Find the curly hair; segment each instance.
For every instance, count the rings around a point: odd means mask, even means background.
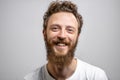
[[[48,8],[48,9],[45,13],[43,17],[44,22],[43,23],[43,29],[46,30],[49,18],[52,14],[60,12],[69,12],[73,14],[76,18],[78,23],[78,35],[81,31],[81,27],[82,29],[83,22],[81,14],[79,14],[77,10],[77,6],[73,3],[70,1],[57,1],[59,0],[55,1],[51,2],[51,3]]]

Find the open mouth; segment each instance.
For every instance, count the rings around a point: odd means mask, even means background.
[[[66,49],[68,46],[68,44],[64,42],[56,42],[55,45],[56,48],[60,50]]]
[[[63,42],[57,42],[56,45],[59,46],[67,46],[67,43]]]

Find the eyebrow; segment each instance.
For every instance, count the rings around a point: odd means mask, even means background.
[[[51,25],[50,26],[50,27],[55,26],[61,27],[60,26],[59,24],[53,24]]]
[[[55,26],[62,27],[58,24],[54,24],[50,25],[50,27]],[[72,26],[70,25],[65,25],[65,27],[76,29]]]

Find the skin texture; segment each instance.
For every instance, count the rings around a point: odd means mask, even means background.
[[[47,54],[48,62],[47,67],[49,74],[53,77],[58,80],[61,79],[59,80],[64,80],[69,77],[73,74],[76,68],[76,63],[77,65],[76,59],[74,59],[74,53],[77,43],[79,35],[78,34],[78,23],[75,17],[72,13],[66,12],[57,12],[50,16],[50,18],[49,18],[46,30],[43,31],[45,41],[47,49]]]

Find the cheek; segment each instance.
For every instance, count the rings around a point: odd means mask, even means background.
[[[56,38],[57,37],[57,33],[49,32],[47,34],[47,39],[50,41]]]
[[[72,36],[69,37],[69,38],[72,43],[75,43],[77,41],[78,37],[79,36],[74,35]]]

